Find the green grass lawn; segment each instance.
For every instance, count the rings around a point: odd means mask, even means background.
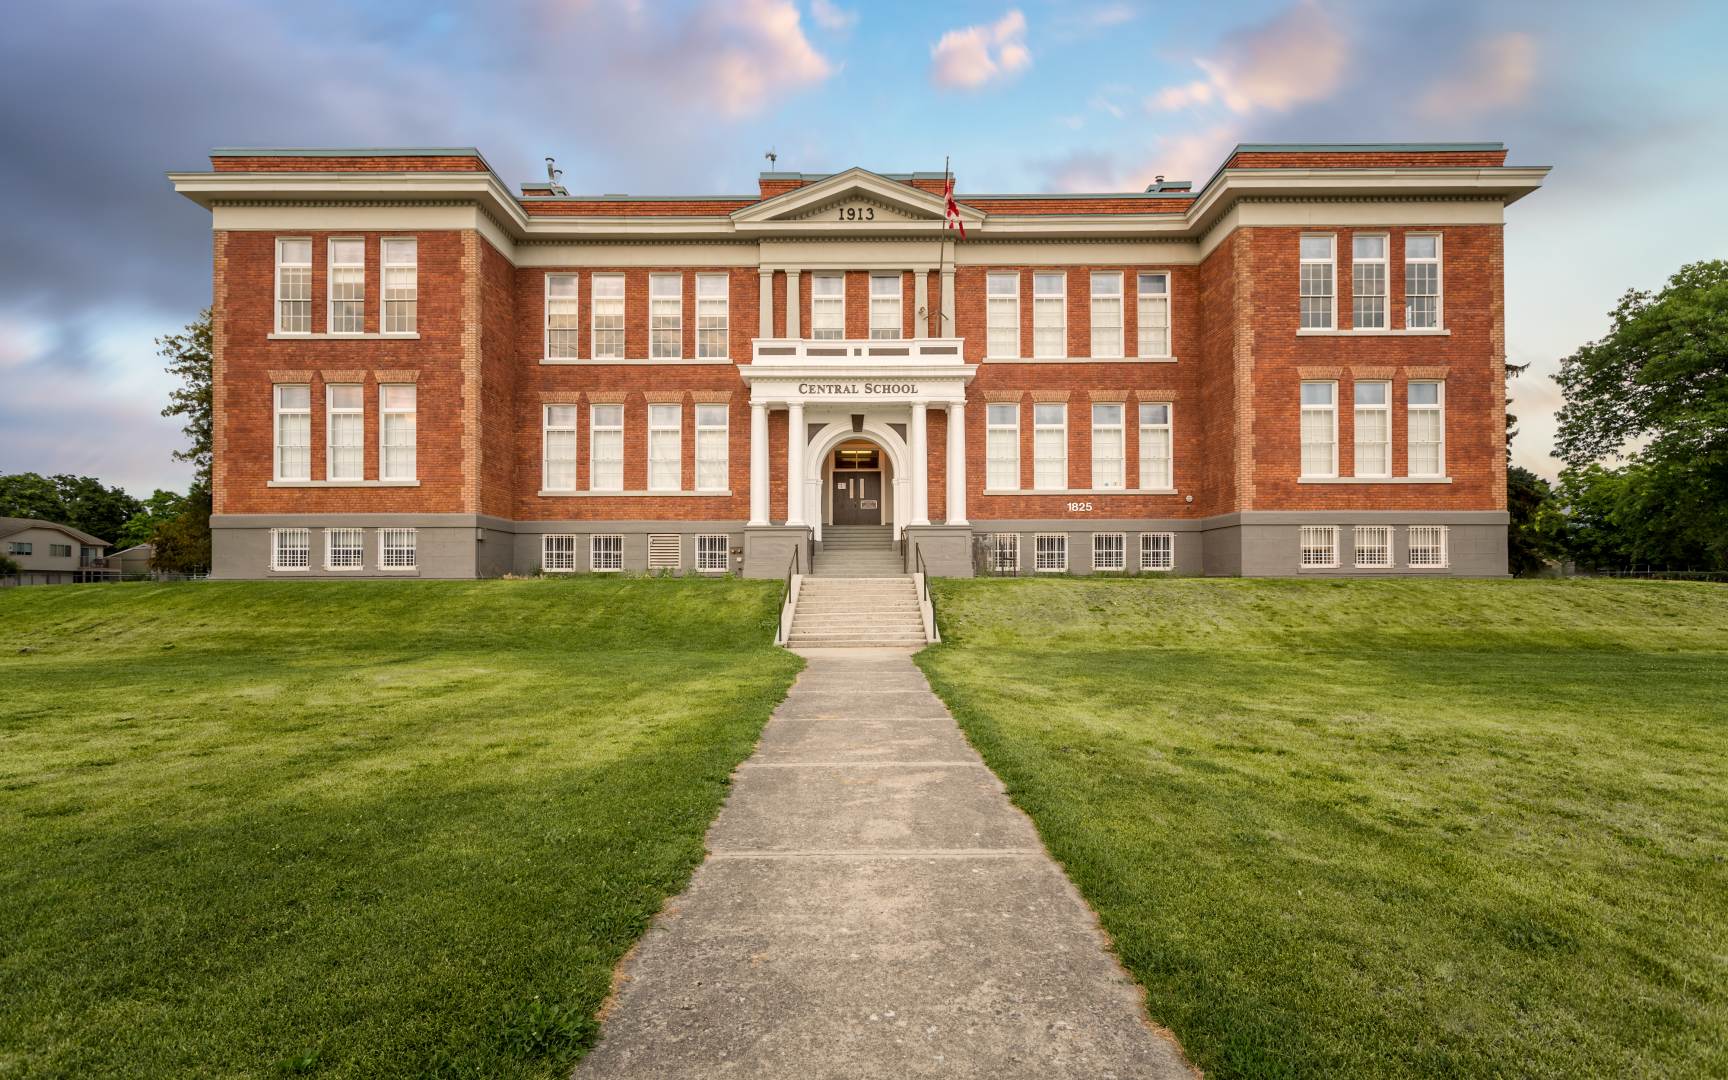
[[[0,1076],[562,1077],[591,1039],[615,963],[701,859],[703,832],[800,661],[771,645],[779,582],[587,579],[472,583],[316,582],[26,588],[0,595]]]
[[[936,688],[1100,915],[1127,967],[1147,989],[1150,1009],[1211,1077],[1728,1077],[1728,587],[1672,583],[1407,581],[1228,581],[1141,579],[939,581],[936,598],[945,642],[919,657]]]

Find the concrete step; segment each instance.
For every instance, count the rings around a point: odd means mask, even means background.
[[[803,638],[795,636],[789,639],[788,645],[795,648],[808,647],[852,648],[861,647],[921,647],[927,643],[921,634],[914,636],[903,635],[899,636],[866,636],[823,638]]]
[[[792,625],[792,630],[834,630],[864,626],[877,627],[901,627],[914,626],[922,628],[921,617],[915,614],[908,616],[894,616],[863,614],[827,615],[805,617],[795,616]]]

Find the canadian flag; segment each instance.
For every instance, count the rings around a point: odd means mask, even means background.
[[[962,241],[965,237],[965,229],[954,194],[954,179],[950,174],[946,180],[944,198],[945,230],[958,228]]]

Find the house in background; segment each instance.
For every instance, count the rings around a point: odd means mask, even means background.
[[[110,545],[106,541],[71,527],[44,520],[0,517],[0,553],[16,562],[21,570],[15,582],[22,585],[63,584],[115,580],[121,575],[118,565],[111,566],[104,553]]]
[[[125,580],[145,579],[151,575],[151,560],[153,556],[153,545],[149,543],[142,543],[111,553],[106,560],[109,567],[117,570],[120,577]]]

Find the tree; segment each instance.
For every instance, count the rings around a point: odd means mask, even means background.
[[[1561,551],[1560,540],[1564,525],[1549,482],[1522,466],[1511,466],[1508,471],[1509,549],[1510,570],[1516,576],[1530,576],[1540,573]]]
[[[181,333],[155,338],[159,353],[168,362],[165,370],[181,380],[182,385],[170,392],[170,404],[161,411],[164,417],[184,417],[183,431],[189,442],[189,448],[173,452],[175,459],[194,462],[195,468],[194,486],[208,486],[210,482],[213,445],[213,349],[211,309],[207,308]]]
[[[21,567],[15,560],[8,556],[0,556],[0,578],[11,577],[17,577],[21,572]]]
[[[9,475],[0,475],[0,516],[37,519],[64,522],[66,507],[59,491],[52,481],[38,473],[29,472]]]
[[[39,518],[70,526],[110,542],[120,535],[127,521],[144,505],[118,487],[109,487],[92,477],[61,474],[46,478],[33,472],[0,477],[0,516]]]
[[[211,565],[211,534],[209,524],[212,507],[209,486],[194,485],[186,498],[180,513],[159,523],[151,538],[153,546],[151,565],[154,569],[180,573],[207,572]]]
[[[115,541],[116,547],[125,548],[149,542],[160,525],[180,515],[187,505],[188,496],[157,488],[148,499],[144,500],[140,511],[129,518]]]

